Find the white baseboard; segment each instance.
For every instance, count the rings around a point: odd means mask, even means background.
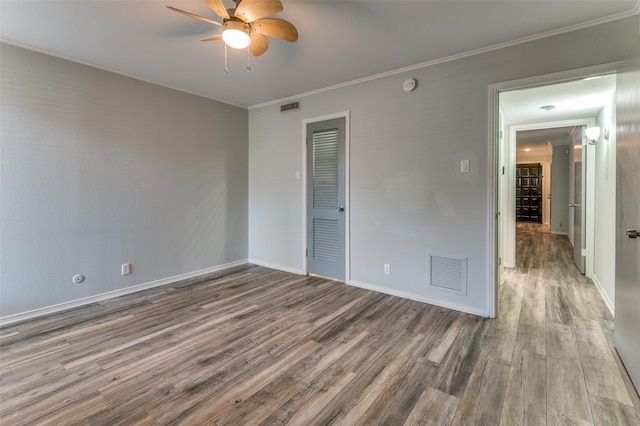
[[[417,294],[375,285],[360,282],[351,280],[349,284],[350,285],[361,288],[407,299],[413,300],[438,306],[483,317],[488,317],[487,312],[481,311],[471,307],[437,299],[424,297]]]
[[[304,275],[302,270],[285,266],[257,260],[249,259],[248,263],[272,269],[278,270],[295,274],[300,275]]]
[[[615,317],[615,305],[613,301],[609,297],[601,283],[599,281],[595,273],[591,278],[594,284],[605,304],[610,311],[611,315]]]
[[[416,294],[361,282],[346,279],[345,284],[381,293],[430,304],[475,315],[483,317],[488,317],[488,313],[466,306],[431,298],[426,298]],[[302,271],[297,269],[250,259],[248,263],[269,268],[301,275],[305,275]]]
[[[260,261],[244,259],[205,269],[166,278],[84,298],[66,302],[0,318],[0,327],[8,326],[20,322],[25,321],[94,303],[149,289],[173,284],[183,281],[200,277],[234,267],[246,264],[253,264],[299,275],[304,275],[301,270]],[[470,307],[432,298],[428,298],[412,293],[351,280],[347,284],[352,286],[434,305],[483,317],[487,317],[487,313]],[[596,286],[603,296],[607,305],[611,310],[610,303],[605,296],[601,287],[598,283]]]
[[[157,287],[173,284],[190,279],[196,278],[248,263],[246,259],[244,259],[196,271],[178,275],[154,281],[124,288],[92,296],[86,298],[78,299],[62,303],[0,318],[0,327],[5,326],[55,313],[121,296]]]
[[[569,235],[568,232],[561,232],[551,231],[551,234],[556,235],[564,236],[568,236]]]

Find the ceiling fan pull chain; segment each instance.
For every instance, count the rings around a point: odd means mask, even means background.
[[[247,49],[247,66],[246,68],[247,72],[250,72],[252,68],[250,64],[250,52],[248,48]]]
[[[229,73],[227,65],[227,46],[225,42],[224,47],[224,74],[226,75],[230,74]]]

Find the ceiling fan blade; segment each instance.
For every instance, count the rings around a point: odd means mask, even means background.
[[[222,36],[222,34],[219,34],[215,35],[201,39],[200,41],[214,41],[221,40]]]
[[[266,19],[260,19],[251,23],[251,26],[255,32],[268,36],[292,42],[298,41],[298,33],[294,25],[284,19],[268,18]]]
[[[225,7],[222,2],[222,0],[205,0],[205,1],[209,6],[220,18],[225,19],[229,19],[229,15]]]
[[[247,23],[250,23],[254,21],[271,15],[283,11],[283,4],[278,0],[241,0],[238,4],[234,14],[234,16],[242,20]]]
[[[175,8],[171,6],[165,6],[169,9],[181,14],[197,19],[202,21],[220,26],[222,25],[222,24],[218,22],[198,15],[179,9]]]
[[[252,31],[250,35],[251,41],[249,48],[253,56],[259,56],[263,54],[269,47],[269,43],[268,39],[264,36],[256,32]]]

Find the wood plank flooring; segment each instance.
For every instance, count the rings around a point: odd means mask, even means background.
[[[612,345],[613,321],[593,284],[578,273],[571,261],[571,249],[566,237],[555,236],[534,225],[521,225],[517,233],[517,267],[508,271],[500,290],[499,319],[491,320],[356,288],[315,277],[304,277],[249,265],[200,280],[134,294],[0,329],[0,421],[2,425],[75,424],[106,425],[261,425],[633,425],[640,426],[640,402]]]

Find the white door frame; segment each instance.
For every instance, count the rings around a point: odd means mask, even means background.
[[[307,153],[307,142],[306,137],[308,124],[330,120],[338,118],[345,118],[345,207],[345,283],[350,284],[350,110],[326,115],[302,119],[302,170],[301,174],[302,180],[302,239],[301,243],[302,267],[302,274],[308,275],[307,254]]]
[[[516,132],[522,131],[587,125],[585,126],[590,127],[595,125],[595,118],[589,117],[576,119],[513,125],[509,126],[507,148],[511,155],[507,166],[507,195],[508,203],[505,207],[504,230],[504,255],[503,264],[507,267],[515,267],[515,195],[512,190],[515,186],[516,152]],[[588,211],[595,211],[593,192],[595,188],[595,172],[593,167],[587,167],[586,188],[584,196],[588,202],[582,206]],[[586,151],[588,164],[594,159],[595,147],[583,141],[583,146]],[[593,253],[592,245],[594,238],[593,232],[588,232],[586,242],[587,251]],[[589,215],[584,229],[593,230],[593,215]],[[592,260],[587,256],[587,265],[593,265]]]
[[[488,177],[488,192],[489,198],[487,218],[487,311],[489,318],[495,318],[497,312],[498,298],[498,242],[499,235],[498,222],[499,200],[497,186],[499,175],[498,153],[499,147],[499,125],[498,121],[499,93],[505,91],[528,88],[564,82],[614,72],[618,69],[620,62],[589,67],[492,84],[488,85],[488,165],[487,169]],[[509,163],[513,167],[507,167],[507,182],[511,182],[511,176],[515,174],[515,148],[508,155]],[[504,222],[508,229],[508,217]]]

